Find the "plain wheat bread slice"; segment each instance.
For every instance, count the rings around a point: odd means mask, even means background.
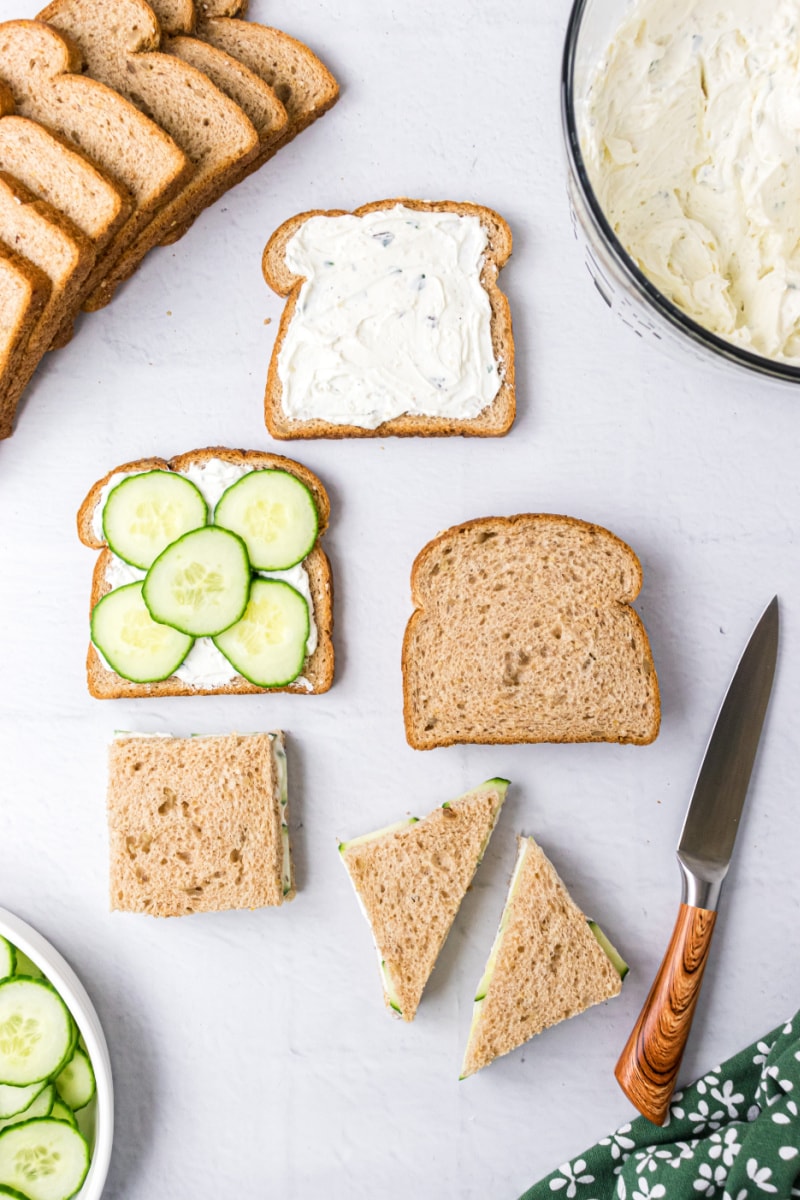
[[[83,154],[70,147],[65,140],[31,119],[16,115],[12,93],[0,83],[0,170],[12,175],[35,195],[63,213],[92,241],[97,261],[111,240],[133,212],[133,202],[128,189],[105,174]],[[50,348],[65,344],[71,337],[72,323],[67,319]],[[84,290],[91,289],[91,274],[84,284]]]
[[[619,994],[622,984],[620,973],[600,944],[584,914],[578,908],[547,857],[531,836],[518,838],[518,855],[499,929],[475,997],[472,1023],[460,1078],[467,1077],[545,1029]]]
[[[296,895],[289,842],[286,760],[283,733],[184,737],[119,734],[110,748],[108,798],[110,857],[110,903],[113,910],[165,917],[224,910],[278,906]]]
[[[264,161],[273,145],[285,130],[288,120],[285,108],[271,87],[242,63],[223,51],[193,36],[196,20],[193,0],[152,0],[151,5],[160,23],[163,35],[162,48],[207,75],[213,83],[243,110],[255,127],[259,140],[258,150],[253,159],[243,162],[231,178],[229,186],[233,186],[248,173],[254,163]],[[183,224],[161,241],[168,245],[184,233],[188,226]]]
[[[629,546],[601,527],[568,517],[540,514],[474,520],[446,531],[426,546],[415,560],[410,577],[414,610],[406,629],[402,654],[405,727],[409,744],[417,749],[463,743],[580,742],[603,741],[645,744],[657,737],[660,721],[659,689],[647,635],[632,605],[642,586],[641,566]]]
[[[204,73],[160,49],[161,33],[155,13],[143,0],[54,0],[39,17],[70,37],[80,49],[89,75],[116,89],[163,128],[184,151],[196,170],[183,188],[159,210],[117,260],[86,305],[91,309],[107,303],[117,286],[135,271],[145,254],[174,229],[217,199],[228,187],[241,163],[258,152],[258,134],[241,108],[221,92]]]
[[[196,36],[239,60],[271,87],[285,107],[288,119],[285,131],[268,152],[267,157],[285,145],[333,106],[339,97],[338,83],[328,69],[307,46],[280,30],[241,19],[247,6],[239,0],[222,5],[210,6],[200,3],[195,31]],[[255,169],[265,160],[262,156],[249,169]]]
[[[262,266],[266,283],[287,299],[271,356],[265,393],[265,421],[272,436],[279,439],[405,436],[503,436],[515,418],[515,355],[510,311],[507,298],[497,285],[498,274],[512,252],[512,234],[506,222],[493,210],[469,203],[424,201],[401,198],[368,203],[349,214],[339,210],[305,212],[288,220],[271,236],[264,250]],[[473,304],[473,286],[486,308],[481,333],[493,357],[492,396],[471,416],[412,411],[418,405],[405,376],[439,386],[430,376],[432,372],[448,373],[452,386],[459,386],[462,372],[473,369],[473,313],[460,311],[461,295],[452,305],[452,328],[446,336],[440,332],[438,311],[425,315],[425,304],[436,310],[443,294],[441,280],[425,281],[435,266],[410,244],[409,252],[416,259],[413,277],[397,268],[392,258],[397,235],[389,231],[380,243],[379,234],[364,226],[363,243],[386,247],[385,272],[407,285],[409,300],[397,314],[398,342],[393,364],[374,367],[377,377],[395,391],[402,385],[410,410],[377,423],[349,423],[340,414],[295,416],[285,410],[282,354],[295,319],[313,312],[315,324],[306,329],[298,354],[317,354],[323,370],[333,377],[329,390],[347,393],[349,380],[366,390],[384,387],[370,382],[369,373],[373,368],[372,337],[380,348],[392,340],[392,323],[381,305],[362,317],[360,308],[351,331],[340,331],[342,367],[329,364],[330,348],[320,342],[330,324],[329,305],[339,307],[330,279],[321,269],[314,280],[293,272],[289,261],[295,238],[302,236],[308,223],[338,218],[370,218],[380,213],[403,230],[412,223],[408,213],[443,214],[446,221],[454,217],[460,231],[476,227],[463,222],[477,222],[486,245],[474,264],[466,264],[457,250],[453,262],[461,278],[469,280],[463,289]],[[338,263],[332,250],[330,264],[341,279],[340,294],[347,294],[349,280],[346,262]],[[405,317],[412,320],[417,341],[408,346],[409,331],[400,321]],[[458,359],[452,341],[462,336],[466,339],[463,355]],[[368,303],[377,282],[377,275],[362,293]],[[323,244],[324,226],[320,225],[315,241]],[[439,237],[443,243],[448,235],[442,229]],[[425,239],[425,232],[410,235]]]
[[[248,4],[236,1],[224,4],[199,6],[199,15],[192,31],[197,40],[234,59],[272,89],[285,105],[286,122],[279,136],[262,144],[257,154],[241,171],[240,178],[244,178],[256,171],[278,151],[333,106],[339,95],[338,85],[333,76],[307,46],[279,30],[256,23],[226,19],[243,17]],[[165,16],[173,23],[182,0],[159,0],[165,6]],[[187,222],[164,242],[174,241],[186,231],[191,222]],[[198,49],[192,48],[193,57],[199,56]],[[229,92],[237,100],[238,94]]]
[[[82,285],[95,262],[95,253],[91,242],[61,213],[36,197],[12,177],[0,172],[0,240],[44,272],[51,284],[50,295],[29,337],[12,379],[0,394],[0,407],[3,412],[2,424],[5,428],[13,424],[13,415],[24,391],[62,322],[72,322],[79,303]]]
[[[81,74],[83,60],[77,47],[41,21],[16,20],[0,24],[0,80],[11,91],[18,114],[41,123],[73,145],[130,193],[135,207],[100,255],[85,285],[88,295],[158,208],[180,189],[194,168],[174,141],[157,125],[111,88]],[[58,340],[63,341],[69,331],[63,330]]]
[[[508,780],[492,779],[457,799],[444,804],[422,819],[410,818],[387,828],[340,844],[340,853],[373,934],[379,959],[386,1006],[407,1021],[413,1020],[425,987],[466,892],[485,851],[507,792]]]
[[[101,252],[130,214],[133,202],[126,188],[110,179],[83,154],[70,147],[64,139],[46,129],[35,121],[15,114],[13,95],[0,84],[0,170],[12,175],[35,195],[63,213],[93,242],[97,255]]]
[[[50,295],[50,283],[46,275],[25,259],[0,242],[0,396],[4,397],[11,393],[30,335],[38,322]],[[12,431],[15,406],[0,401],[0,438],[9,437]]]
[[[175,675],[161,682],[140,684],[123,679],[107,666],[91,643],[87,659],[87,677],[90,694],[99,699],[236,694],[261,694],[284,691],[300,694],[319,694],[331,688],[334,673],[333,620],[333,585],[329,561],[319,543],[328,525],[330,505],[326,490],[317,476],[300,464],[282,456],[263,452],[211,447],[177,456],[169,460],[150,458],[124,464],[109,472],[92,487],[80,508],[77,519],[78,536],[85,545],[100,551],[93,574],[90,609],[112,588],[108,575],[113,577],[119,563],[107,548],[102,530],[102,509],[110,488],[124,476],[152,470],[202,472],[214,459],[248,469],[280,469],[294,474],[312,492],[319,519],[318,538],[303,564],[307,574],[317,638],[316,648],[308,656],[300,678],[281,688],[260,688],[231,672],[230,682],[210,684],[185,682]]]

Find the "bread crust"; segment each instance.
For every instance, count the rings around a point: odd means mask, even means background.
[[[481,273],[481,283],[489,297],[491,308],[491,334],[493,349],[502,371],[502,384],[495,399],[476,418],[464,419],[406,414],[390,419],[373,430],[355,425],[334,424],[321,420],[297,420],[286,417],[281,408],[282,387],[278,372],[278,358],[292,319],[304,279],[291,273],[286,266],[285,256],[288,243],[301,226],[312,217],[351,215],[345,210],[311,210],[297,215],[284,222],[270,237],[262,256],[262,270],[267,284],[280,295],[287,297],[269,365],[265,396],[265,421],[271,435],[278,440],[325,438],[408,436],[503,436],[509,431],[516,415],[515,380],[515,357],[511,314],[507,298],[497,285],[498,273],[512,254],[512,233],[506,221],[494,210],[468,202],[416,200],[402,197],[373,202],[352,210],[352,215],[361,216],[400,205],[419,211],[450,212],[479,219],[488,236],[488,244]]]
[[[86,662],[88,686],[91,695],[99,699],[181,696],[261,694],[283,692],[307,695],[324,693],[332,686],[334,671],[333,622],[333,583],[329,560],[317,541],[306,560],[319,644],[307,660],[302,673],[312,687],[310,691],[296,681],[280,688],[261,688],[238,676],[229,684],[204,688],[188,686],[175,676],[155,683],[141,684],[124,679],[106,667],[90,641]],[[89,609],[90,615],[99,599],[110,590],[106,580],[106,571],[112,556],[105,542],[97,539],[92,530],[93,516],[103,488],[115,474],[165,470],[179,471],[216,459],[260,469],[268,468],[285,470],[296,476],[313,494],[319,514],[319,539],[327,529],[330,513],[330,502],[323,484],[310,470],[290,458],[265,452],[237,450],[221,447],[209,447],[179,455],[167,460],[156,457],[139,459],[116,467],[93,485],[80,507],[77,516],[77,531],[81,542],[89,548],[101,551],[94,568]]]
[[[660,692],[649,640],[639,614],[631,606],[641,590],[643,575],[640,560],[630,546],[619,537],[603,527],[577,518],[555,514],[535,514],[527,513],[506,517],[488,517],[473,519],[444,531],[423,547],[414,560],[411,571],[411,593],[414,609],[405,629],[401,653],[404,723],[407,742],[415,750],[425,750],[465,743],[465,739],[444,734],[423,741],[417,736],[410,670],[417,628],[426,618],[421,574],[427,560],[436,554],[445,543],[462,534],[483,528],[511,527],[524,522],[558,522],[608,539],[626,554],[634,571],[634,585],[614,602],[627,609],[635,629],[640,638],[653,682],[655,713],[648,736],[608,738],[561,736],[543,738],[531,737],[523,740],[532,743],[546,741],[554,744],[614,741],[620,744],[646,745],[654,741],[660,729],[661,713]],[[471,738],[467,744],[520,744],[521,738],[514,736],[491,735],[479,740]]]

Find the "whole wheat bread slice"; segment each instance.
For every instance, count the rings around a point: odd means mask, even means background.
[[[90,310],[106,305],[117,286],[133,273],[147,252],[173,230],[218,198],[228,187],[240,165],[258,153],[258,134],[241,108],[214,85],[208,77],[185,62],[160,50],[161,35],[157,17],[145,0],[56,0],[41,12],[40,18],[71,38],[80,49],[89,75],[114,88],[165,129],[191,160],[195,170],[183,188],[158,211],[112,266],[86,304]]]
[[[12,378],[0,393],[0,425],[10,431],[17,406],[26,387],[62,322],[72,323],[80,301],[81,288],[96,260],[92,242],[60,212],[36,197],[11,176],[0,172],[0,240],[16,252],[24,256],[49,278],[50,294],[37,322],[31,331]]]
[[[15,114],[13,96],[7,88],[0,84],[0,170],[12,175],[35,195],[63,213],[92,241],[97,255],[101,252],[132,212],[133,202],[127,189],[104,173],[83,154],[75,150],[62,138],[46,129],[35,121]]]
[[[286,261],[287,246],[303,224],[314,216],[334,217],[346,215],[342,210],[313,210],[293,217],[279,227],[269,240],[264,251],[262,265],[265,280],[274,291],[287,298],[272,353],[265,394],[265,420],[270,433],[278,439],[407,436],[501,436],[509,430],[515,418],[515,357],[510,310],[507,299],[497,285],[497,274],[512,253],[512,236],[508,225],[498,214],[487,208],[469,203],[423,201],[400,198],[371,203],[354,210],[353,215],[360,216],[400,205],[418,211],[449,212],[478,219],[487,236],[487,246],[481,272],[481,283],[488,296],[491,309],[491,337],[494,354],[501,371],[501,386],[494,400],[475,418],[465,419],[405,414],[384,422],[374,429],[356,425],[336,424],[321,420],[298,420],[287,416],[282,409],[282,385],[278,370],[278,358],[296,308],[304,279],[291,273]]]
[[[622,982],[620,974],[598,942],[584,914],[573,901],[551,863],[532,837],[518,838],[518,858],[498,933],[477,992],[473,1020],[460,1078],[465,1078],[542,1031],[620,993]]]
[[[151,5],[160,23],[163,35],[162,48],[207,75],[218,88],[240,106],[253,124],[259,139],[258,151],[252,160],[244,162],[231,176],[229,186],[233,186],[248,174],[253,163],[265,161],[271,147],[284,132],[288,121],[286,110],[272,88],[242,63],[223,51],[193,36],[197,22],[193,0],[151,0]],[[190,227],[185,222],[164,239],[161,244],[172,244]]]
[[[232,694],[260,694],[283,691],[301,694],[319,694],[328,690],[333,682],[334,667],[333,626],[333,584],[329,562],[318,541],[305,560],[313,604],[313,613],[318,631],[318,645],[304,665],[302,678],[308,681],[308,687],[296,681],[281,688],[259,688],[238,675],[229,684],[213,687],[197,687],[188,685],[176,677],[150,684],[139,684],[123,679],[107,667],[91,643],[87,658],[88,691],[96,698],[103,699]],[[255,469],[273,468],[291,472],[308,487],[314,497],[319,519],[318,539],[325,533],[330,515],[330,503],[323,484],[311,471],[291,459],[263,452],[212,447],[180,455],[168,460],[157,458],[141,459],[115,468],[93,485],[78,512],[77,527],[80,540],[92,549],[101,550],[94,569],[89,612],[110,589],[106,576],[112,557],[104,542],[96,537],[93,527],[95,512],[105,486],[113,475],[158,470],[178,471],[216,459],[251,466]]]
[[[4,114],[0,120],[0,169],[16,178],[35,195],[63,213],[93,244],[96,261],[131,214],[134,205],[126,188],[107,177],[85,156],[69,147],[65,141],[32,120],[13,115],[13,102],[7,90],[0,84],[0,105]],[[56,348],[71,340],[72,319],[66,318],[50,348]],[[83,285],[81,296],[76,298],[75,307],[80,307],[82,295],[91,285],[91,275]]]
[[[6,396],[14,388],[19,368],[31,334],[39,321],[50,295],[50,282],[46,275],[27,260],[0,243],[0,396]],[[10,436],[13,427],[14,405],[0,403],[0,439]]]
[[[484,853],[506,795],[508,781],[493,778],[476,789],[440,807],[421,820],[414,818],[339,845],[340,853],[372,931],[381,966],[385,1005],[408,1022],[413,1021],[424,989],[464,897]]]
[[[645,744],[657,737],[660,721],[659,689],[647,635],[632,605],[642,586],[641,564],[629,546],[601,527],[560,515],[526,514],[513,517],[476,519],[442,533],[422,550],[413,564],[410,582],[415,609],[406,628],[402,654],[405,726],[408,743],[417,750],[460,743],[582,742],[601,741]]]
[[[272,88],[286,109],[288,120],[283,134],[264,154],[257,157],[250,166],[249,174],[331,108],[339,97],[338,83],[328,69],[306,45],[280,30],[242,19],[248,5],[240,0],[232,0],[228,3],[215,5],[199,4],[195,35],[240,61]]]
[[[112,909],[164,917],[225,910],[278,906],[294,897],[295,891],[288,840],[288,801],[283,734],[228,735],[184,738],[119,735],[109,749],[108,805],[110,856],[110,900]]]
[[[108,243],[84,286],[89,295],[158,208],[181,189],[194,169],[185,154],[162,129],[111,88],[81,74],[83,60],[77,47],[43,22],[19,20],[0,23],[0,81],[10,90],[18,113],[41,123],[84,153],[115,182],[119,182],[130,192],[135,208]],[[59,335],[59,342],[69,336],[68,328]]]
[[[260,148],[259,152],[240,174],[242,179],[257,170],[279,150],[333,106],[339,95],[338,84],[332,75],[307,46],[279,30],[255,23],[228,19],[244,16],[248,4],[235,0],[223,4],[198,6],[198,17],[192,31],[197,39],[234,58],[272,88],[285,105],[287,120],[281,135]],[[159,0],[165,7],[165,15],[172,21],[184,0]],[[189,228],[189,221],[167,241],[175,240]]]

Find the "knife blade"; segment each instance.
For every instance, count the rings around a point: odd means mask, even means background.
[[[779,636],[778,596],[768,604],[752,633],[723,700],[704,755],[678,843],[677,856],[683,884],[682,900],[672,937],[645,1004],[618,1061],[614,1074],[625,1094],[645,1117],[660,1126],[666,1117],[691,1026],[710,946],[720,894],[730,863],[774,678]]]

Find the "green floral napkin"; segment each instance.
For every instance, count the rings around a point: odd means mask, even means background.
[[[794,1018],[714,1069],[673,1098],[666,1124],[660,1128],[640,1116],[530,1188],[520,1200],[690,1200],[785,1200],[800,1196],[800,1011]]]

